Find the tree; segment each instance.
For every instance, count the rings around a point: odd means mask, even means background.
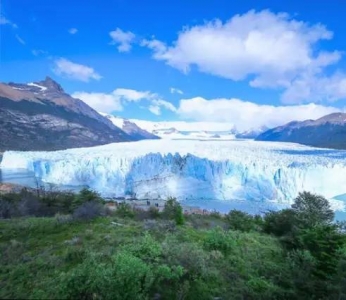
[[[291,209],[284,209],[280,211],[270,211],[265,214],[264,219],[263,225],[263,230],[265,233],[272,234],[279,237],[289,234],[293,229],[295,221],[295,212]]]
[[[183,225],[184,223],[184,219],[183,210],[181,206],[178,201],[174,198],[168,198],[166,202],[165,203],[163,211],[163,216],[168,219],[175,220],[177,225]]]
[[[256,226],[254,218],[249,214],[248,213],[237,210],[231,210],[226,216],[226,220],[228,224],[230,229],[235,230],[244,231],[242,232],[247,232],[255,229]]]
[[[295,213],[298,226],[305,227],[311,227],[319,225],[328,225],[332,223],[334,219],[334,213],[330,206],[328,200],[323,197],[319,195],[313,194],[309,192],[301,192],[295,200],[294,204],[292,205],[292,209]]]
[[[80,206],[84,203],[89,202],[95,202],[102,203],[102,199],[98,193],[89,189],[85,188],[84,188],[74,197],[72,208],[75,209]]]

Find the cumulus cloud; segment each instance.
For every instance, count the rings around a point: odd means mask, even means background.
[[[341,73],[328,76],[323,74],[326,67],[337,63],[341,58],[341,53],[337,51],[316,51],[319,41],[330,40],[334,34],[321,24],[311,24],[291,18],[287,13],[276,14],[266,10],[258,12],[252,10],[244,14],[234,16],[224,23],[220,20],[209,21],[201,25],[184,28],[178,35],[177,40],[170,45],[156,39],[142,41],[141,45],[152,49],[154,59],[164,61],[169,65],[186,73],[190,71],[191,67],[196,67],[199,71],[226,78],[236,81],[247,80],[252,87],[263,88],[279,88],[283,90],[282,100],[290,103],[314,101],[316,83],[327,82],[326,86],[319,87],[317,92],[320,99],[326,100],[330,99],[337,100],[346,97],[343,86],[346,76]],[[304,96],[298,93],[297,90],[304,90]],[[338,86],[336,91],[330,86]]]
[[[181,94],[182,96],[183,92],[183,91],[177,88],[175,88],[171,87],[170,90],[171,94]]]
[[[156,115],[160,115],[162,108],[173,111],[176,111],[176,109],[171,103],[160,98],[158,94],[147,91],[139,91],[131,89],[117,88],[113,92],[108,94],[104,93],[95,93],[77,92],[72,95],[74,97],[82,100],[92,107],[96,110],[101,112],[110,113],[114,111],[119,111],[123,110],[123,105],[124,103],[145,101],[149,102],[149,111]]]
[[[117,30],[112,31],[109,33],[111,38],[112,38],[111,44],[119,46],[117,48],[119,52],[128,52],[131,50],[132,46],[131,44],[134,42],[135,36],[132,32],[129,31],[127,32],[124,31],[119,28],[115,29]]]
[[[55,66],[54,66],[53,70],[57,75],[64,76],[68,78],[86,82],[90,81],[92,79],[96,80],[100,80],[102,77],[92,68],[91,67],[80,64],[75,63],[68,60],[64,58],[59,58],[54,61]]]
[[[240,130],[247,130],[253,128],[258,128],[263,126],[274,127],[287,123],[294,120],[300,121],[308,119],[315,119],[334,112],[340,111],[340,109],[334,107],[311,104],[288,106],[283,106],[261,105],[252,102],[244,101],[237,99],[214,99],[208,100],[201,97],[196,97],[189,99],[182,99],[177,110],[178,115],[184,119],[195,121],[220,122],[233,124]]]
[[[76,28],[71,28],[67,31],[72,35],[73,35],[77,33],[78,31],[78,29]]]
[[[14,23],[8,19],[3,15],[0,14],[0,25],[9,25],[13,27],[14,28],[18,28],[18,26]]]
[[[90,106],[96,110],[100,112],[103,112],[110,113],[114,111],[119,111],[123,110],[123,105],[122,107],[121,99],[114,94],[112,92],[111,94],[99,93],[75,92],[77,93],[72,94],[72,97],[80,99]]]

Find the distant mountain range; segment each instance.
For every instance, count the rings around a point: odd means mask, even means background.
[[[112,115],[99,112],[101,113],[99,114],[105,117],[109,120],[116,126],[121,129],[135,140],[152,139],[159,139],[159,137],[158,136],[143,129],[138,126],[134,123],[127,119],[126,119]]]
[[[57,150],[69,148],[93,146],[116,142],[139,140],[139,136],[132,136],[116,126],[108,119],[98,113],[81,100],[73,98],[69,94],[65,93],[61,86],[49,77],[42,81],[23,84],[21,84],[11,82],[7,84],[0,83],[0,152],[7,150]]]
[[[136,124],[147,131],[165,139],[223,139],[225,140],[238,138],[247,139],[253,139],[269,128],[264,127],[251,129],[246,131],[238,131],[232,123],[208,122],[196,122],[174,121],[153,122],[144,120],[130,119],[131,122]]]
[[[295,121],[266,131],[258,136],[255,140],[262,141],[274,141],[291,142],[303,144],[318,147],[342,149],[346,149],[346,113],[332,113],[316,120],[308,120],[300,122]]]

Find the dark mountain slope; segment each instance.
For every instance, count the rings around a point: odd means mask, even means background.
[[[264,141],[274,141],[291,142],[303,144],[318,147],[329,148],[346,149],[346,113],[334,113],[315,120],[309,120],[301,122],[291,122],[285,125],[271,129],[259,135],[255,140]]]
[[[131,137],[119,128],[115,126],[106,118],[100,115],[94,110],[82,101],[74,98],[64,92],[60,85],[47,76],[46,80],[34,83],[24,84],[8,83],[10,84],[0,84],[0,152],[7,150],[57,150],[69,148],[93,146],[115,142],[128,141],[132,141]]]

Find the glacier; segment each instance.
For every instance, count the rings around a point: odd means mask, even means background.
[[[344,202],[336,199],[346,193],[346,151],[316,148],[289,143],[269,142],[261,142],[249,140],[213,141],[183,140],[145,140],[137,142],[118,143],[88,148],[71,149],[51,152],[31,152],[5,151],[0,165],[0,169],[25,169],[32,172],[44,182],[69,186],[81,186],[86,185],[107,197],[121,197],[129,195],[142,199],[156,199],[171,196],[181,200],[216,200],[269,202],[281,204],[290,204],[300,191],[308,191],[320,194],[330,199],[335,210],[345,210]]]

